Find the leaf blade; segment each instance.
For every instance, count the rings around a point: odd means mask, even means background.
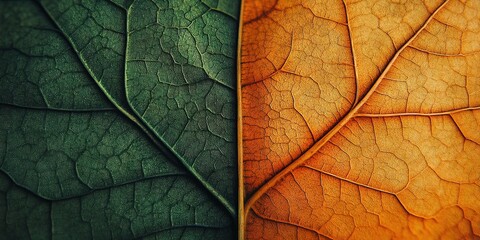
[[[230,215],[236,211],[218,205],[218,198],[225,197],[212,195],[217,189],[206,189],[193,174],[186,172],[171,153],[161,151],[165,146],[131,110],[125,95],[122,44],[122,15],[128,8],[129,2],[87,2],[81,3],[44,1],[39,6],[30,2],[8,2],[9,7],[4,9],[17,9],[21,12],[19,21],[8,19],[0,24],[2,28],[7,25],[22,30],[26,21],[49,29],[34,29],[40,33],[25,38],[34,46],[60,45],[60,54],[50,55],[41,52],[38,56],[54,62],[67,62],[63,66],[72,65],[73,74],[64,76],[62,80],[69,81],[74,85],[67,85],[63,82],[54,81],[49,85],[39,84],[38,91],[53,90],[30,101],[11,101],[9,97],[1,98],[0,113],[3,121],[0,126],[2,173],[1,184],[8,186],[0,192],[4,195],[19,194],[24,201],[17,201],[12,198],[2,198],[1,214],[9,223],[1,227],[0,231],[15,239],[37,238],[91,238],[100,239],[161,238],[166,236],[180,238],[201,237],[211,239],[232,237],[235,227]],[[52,64],[42,66],[33,61],[34,69],[20,76],[18,71],[11,71],[11,77],[6,79],[4,73],[12,68],[1,68],[3,74],[0,78],[3,93],[8,93],[16,83],[24,84],[26,92],[34,92],[28,81],[50,81],[55,78],[35,75],[38,69],[46,72],[53,71]],[[1,66],[13,66],[8,58],[19,59],[29,46],[19,45],[11,54],[10,43],[17,44],[19,33],[2,38],[0,53]],[[53,214],[29,216],[27,211],[37,208]],[[217,187],[229,188],[233,182],[217,183]],[[83,101],[71,101],[71,95],[77,96]],[[69,30],[71,35],[65,34],[56,27]],[[42,11],[50,13],[52,23]],[[86,20],[83,25],[71,20]],[[232,81],[220,73],[219,78]],[[228,109],[221,113],[231,116]],[[1,17],[13,16],[2,12]],[[46,101],[51,98],[60,100]],[[50,216],[54,219],[42,219]],[[88,32],[90,26],[94,31]],[[22,209],[16,212],[11,209]]]
[[[360,231],[359,224],[375,224],[376,220],[364,220],[357,215],[359,213],[352,213],[351,217],[355,219],[353,224],[345,224],[337,228],[328,229],[327,222],[315,218],[316,220],[308,219],[308,216],[321,216],[321,211],[328,211],[328,207],[336,211],[343,211],[335,206],[335,203],[324,201],[320,199],[309,203],[308,196],[306,202],[302,202],[305,194],[313,194],[312,189],[316,189],[317,192],[322,192],[322,188],[328,188],[329,186],[317,187],[320,178],[312,179],[308,174],[302,174],[297,180],[295,177],[295,172],[306,172],[306,168],[314,171],[319,170],[310,166],[315,161],[319,166],[323,166],[321,176],[326,175],[339,179],[339,182],[350,181],[353,185],[359,185],[360,188],[366,187],[371,188],[372,185],[377,186],[374,183],[380,184],[393,184],[391,178],[404,182],[407,180],[412,181],[412,185],[409,190],[404,190],[403,192],[393,193],[397,197],[401,208],[405,207],[405,212],[425,218],[432,217],[431,213],[426,215],[429,204],[415,208],[411,207],[415,205],[413,202],[420,205],[416,200],[423,199],[424,201],[433,201],[428,203],[435,204],[437,210],[453,211],[458,218],[459,213],[457,210],[476,209],[479,207],[468,204],[464,202],[455,210],[446,210],[449,204],[453,204],[455,198],[458,199],[446,193],[452,192],[452,194],[461,190],[443,184],[440,188],[440,192],[433,193],[428,197],[428,192],[432,192],[432,186],[436,174],[435,171],[431,171],[421,177],[416,178],[407,173],[399,173],[396,176],[394,172],[395,167],[381,165],[386,164],[384,159],[389,159],[391,166],[396,166],[394,163],[395,157],[399,156],[397,153],[389,157],[382,156],[367,156],[369,162],[359,160],[357,155],[360,153],[371,154],[372,151],[375,152],[374,147],[378,146],[375,144],[375,140],[372,145],[362,145],[367,138],[359,133],[367,129],[366,125],[361,125],[362,127],[352,127],[355,121],[360,121],[361,119],[369,119],[370,117],[375,117],[372,121],[381,121],[377,120],[378,117],[389,124],[393,124],[391,118],[399,116],[401,119],[413,119],[416,114],[420,117],[414,119],[428,119],[429,117],[436,125],[432,125],[432,128],[446,129],[446,133],[442,135],[442,141],[448,139],[447,134],[457,133],[453,135],[449,135],[452,139],[465,139],[456,132],[459,129],[478,129],[478,124],[468,123],[462,117],[457,117],[462,123],[470,127],[463,127],[462,125],[456,125],[458,121],[452,121],[441,117],[448,114],[465,114],[474,113],[478,105],[468,105],[470,103],[462,99],[456,108],[446,107],[444,103],[439,103],[439,110],[429,112],[431,108],[425,108],[419,111],[403,112],[400,104],[399,110],[393,113],[388,110],[397,107],[394,101],[391,101],[388,106],[384,105],[386,99],[388,98],[397,100],[394,97],[399,96],[396,92],[398,88],[390,86],[385,87],[384,79],[397,80],[389,75],[391,72],[401,72],[402,67],[396,65],[411,50],[407,47],[413,44],[418,44],[418,39],[425,38],[426,32],[432,35],[431,26],[432,22],[439,21],[438,18],[455,23],[453,12],[456,12],[457,16],[464,14],[467,18],[477,17],[473,14],[471,16],[464,12],[460,13],[455,10],[464,6],[457,2],[448,2],[447,0],[436,7],[432,5],[424,5],[432,13],[428,15],[424,23],[419,25],[417,32],[410,35],[412,37],[406,39],[395,39],[398,35],[395,35],[396,30],[398,34],[398,28],[387,33],[393,42],[397,41],[403,42],[403,46],[399,48],[394,46],[398,50],[390,55],[386,54],[374,56],[371,61],[390,59],[384,63],[377,64],[379,70],[376,76],[377,81],[369,83],[364,71],[368,71],[368,63],[363,61],[365,56],[368,56],[368,54],[359,57],[362,61],[358,61],[354,64],[359,71],[358,76],[355,71],[355,79],[359,85],[361,99],[360,98],[358,104],[354,104],[350,110],[338,121],[329,128],[325,133],[322,133],[320,140],[301,151],[293,151],[285,147],[286,154],[290,154],[290,156],[300,156],[295,161],[283,160],[279,157],[269,157],[266,153],[263,153],[254,147],[245,145],[243,155],[246,172],[243,173],[246,180],[244,184],[247,186],[247,194],[251,194],[245,204],[246,213],[244,217],[249,221],[252,226],[247,223],[247,236],[254,239],[260,237],[262,234],[273,234],[268,236],[272,238],[281,237],[296,238],[296,233],[292,231],[299,228],[314,229],[314,232],[322,237],[347,238],[353,235],[335,235],[349,232],[353,234],[353,231]],[[271,85],[267,80],[251,83],[252,79],[255,79],[255,75],[248,71],[262,71],[254,67],[249,59],[259,59],[263,55],[251,51],[252,36],[251,32],[256,30],[248,29],[243,31],[243,47],[244,52],[242,56],[242,71],[247,74],[242,74],[242,83],[247,83],[243,85],[242,94],[243,94],[243,140],[245,144],[255,138],[259,143],[268,142],[268,138],[276,137],[274,134],[271,135],[259,133],[255,135],[255,129],[252,130],[254,125],[260,128],[268,129],[270,128],[277,131],[281,131],[283,126],[272,125],[272,108],[256,105],[260,109],[259,111],[265,111],[265,115],[270,114],[264,118],[258,117],[255,119],[255,114],[248,113],[248,110],[252,108],[252,102],[266,102],[272,106],[278,102],[282,102],[273,96],[273,92],[277,90],[268,86]],[[349,43],[352,47],[356,44],[359,46],[353,49],[358,52],[365,51],[365,45],[360,39],[369,37],[369,33],[358,31],[361,18],[351,18],[353,21],[346,21],[353,27],[348,29],[352,38]],[[290,8],[285,7],[285,3],[279,1],[259,12],[264,12],[258,16],[261,18],[276,20],[280,26],[282,20],[272,12],[282,12],[284,14],[280,16],[285,17],[289,14],[288,11]],[[457,159],[462,167],[459,168],[478,169],[480,166],[476,165],[475,157],[473,156],[479,150],[472,144],[462,150],[466,155],[459,155]],[[450,175],[446,174],[444,168],[441,176],[438,179],[442,179],[440,182],[453,176],[458,176],[453,180],[454,183],[464,183],[466,187],[470,183],[474,183],[478,177],[468,173],[455,170]],[[276,173],[263,179],[263,176],[256,176],[250,174],[255,167],[248,167],[252,162],[258,166],[263,161],[265,164],[276,165],[277,164],[281,166],[279,170],[274,171]],[[460,232],[455,230],[444,218],[441,222],[443,223],[432,228],[437,228],[438,231],[443,231],[438,229],[445,228],[453,232],[448,233],[460,236],[475,236],[478,230],[474,226],[466,226]],[[478,98],[475,98],[475,83],[472,82],[476,75],[475,69],[465,68],[465,64],[458,63],[455,65],[457,71],[463,67],[468,72],[466,76],[471,77],[470,86],[466,94],[472,96],[470,102],[476,102]],[[431,76],[437,72],[436,68],[441,68],[440,65],[431,66],[439,61],[429,62],[430,65],[413,60],[414,64],[423,64],[425,71],[432,81],[438,81],[430,86],[441,86],[440,79]],[[269,218],[271,220],[271,216],[274,216],[278,224],[276,226],[279,226],[286,223],[297,226],[289,229],[282,227],[282,231],[274,233],[268,230],[273,227],[271,222],[267,223]],[[460,224],[464,225],[470,221],[477,221],[478,210],[473,210],[465,215],[462,213],[459,221],[464,221]],[[450,152],[446,155],[450,157],[439,157],[426,154],[435,162],[434,167],[440,162],[445,161],[445,162],[455,161],[451,157],[458,153]],[[344,7],[355,15],[358,15],[360,8],[357,6],[368,4],[367,1],[361,3],[345,3]],[[361,238],[366,236],[379,236],[380,233],[374,230],[381,230],[372,226],[364,226],[371,230],[365,230],[362,235],[354,235]],[[324,9],[315,8],[315,6],[307,2],[300,3],[305,8],[311,8],[309,11],[314,12],[316,11],[321,13],[322,17],[332,13],[326,13]],[[293,191],[294,188],[298,188],[300,180],[310,179],[304,184],[302,191],[294,194],[286,191],[287,189]],[[323,107],[325,105],[321,101],[312,102],[305,101],[289,107],[294,109],[301,105],[318,104]],[[261,221],[250,219],[249,212],[256,216],[251,218],[258,218],[259,215],[258,209],[261,208],[262,215],[266,222],[261,224]],[[398,135],[399,133],[391,129],[387,130],[384,128],[374,132],[375,136],[387,132]],[[396,140],[383,137],[381,140],[377,140],[379,146],[381,142],[391,144]],[[259,92],[260,97],[251,95],[246,88],[250,87]],[[307,25],[304,26],[299,24],[299,27],[306,28],[309,30],[321,34],[321,31]],[[302,129],[296,128],[291,136],[298,137],[298,135],[304,134]],[[273,49],[276,51],[274,45],[278,43],[271,43],[267,41],[265,44],[267,49]],[[400,236],[398,229],[389,229],[391,236]],[[390,6],[390,9],[397,9],[398,7],[407,7],[409,3]],[[267,30],[262,33],[268,36],[276,34],[275,30]],[[380,42],[378,51],[373,49],[372,52],[383,51],[382,47],[389,42]],[[363,109],[375,109],[370,107],[375,106],[377,109],[383,109],[383,112],[375,110],[373,112],[366,113],[368,110]],[[297,20],[299,23],[303,17],[299,14],[290,17]],[[411,162],[405,155],[400,155],[400,161]],[[326,206],[311,207],[309,204],[318,204],[317,202],[326,204]],[[374,162],[377,170],[370,170],[370,162]],[[435,37],[442,39],[441,41],[447,41],[446,38],[442,38],[437,30]],[[423,232],[413,232],[413,236],[422,237]],[[373,190],[383,192],[384,189],[380,187],[373,187]],[[292,119],[294,114],[285,114],[284,118]],[[250,10],[244,10],[243,14],[251,15],[252,6]],[[438,98],[441,98],[442,91],[434,91]],[[429,144],[426,145],[432,147],[430,151],[435,151],[436,148],[440,152],[443,151]],[[469,5],[468,7],[475,9],[479,5],[475,3]],[[298,22],[286,23],[289,29]],[[468,176],[470,182],[463,182],[458,177],[465,179]],[[299,44],[298,48],[308,49],[308,46]],[[460,146],[462,141],[457,141],[451,145]],[[257,186],[259,182],[252,182],[257,180],[250,180],[250,179],[260,178],[259,188]],[[301,207],[310,209],[310,214],[307,211],[302,212]],[[416,142],[424,150],[426,144]],[[324,157],[321,159],[314,157],[319,154],[323,154]],[[379,176],[374,174],[384,174],[381,181],[378,180]],[[405,95],[401,95],[397,98],[400,103]],[[392,18],[405,13],[404,12],[393,14]],[[259,73],[261,76],[267,76],[266,79],[272,76],[267,74]],[[472,135],[471,131],[468,131],[469,136],[476,139],[477,137]],[[341,142],[335,142],[336,139],[348,139]],[[345,200],[347,205],[356,201]],[[252,24],[249,21],[243,21],[244,25]],[[304,94],[308,94],[309,89],[304,88]],[[382,16],[385,16],[387,22],[389,17],[384,12]],[[249,186],[254,185],[253,195]],[[349,190],[353,195],[358,194],[354,190]],[[379,97],[371,98],[371,95],[375,93]],[[302,75],[301,70],[295,69],[298,74]],[[403,147],[400,150],[406,151],[410,148]],[[460,41],[466,45],[469,44],[469,41]],[[416,166],[408,165],[408,168],[414,169]],[[435,195],[441,199],[435,202]],[[263,88],[271,89],[262,93]],[[353,166],[357,166],[358,170],[353,171]],[[462,195],[463,199],[473,198]],[[337,161],[327,161],[328,159],[338,159]],[[478,191],[473,187],[468,191]],[[254,5],[258,3],[252,1],[249,4]],[[355,139],[349,139],[348,137],[354,135]],[[402,129],[404,124],[397,124]],[[340,222],[331,224],[339,226]],[[278,57],[276,59],[285,59],[285,57]],[[327,194],[323,196],[326,198],[331,195]],[[289,79],[282,79],[283,83]],[[339,55],[343,55],[343,52],[338,52]],[[363,22],[366,25],[370,24],[368,22]],[[285,104],[284,108],[290,108]],[[344,201],[340,197],[338,201]],[[287,201],[281,203],[281,199]],[[384,228],[388,224],[382,224]],[[437,234],[434,230],[431,234]],[[374,8],[368,10],[376,11]],[[392,150],[386,150],[387,152],[392,152]],[[423,197],[412,197],[418,195]],[[285,63],[281,64],[282,69]],[[405,77],[399,74],[396,76]],[[428,128],[421,131],[428,131]],[[387,223],[389,220],[382,220]],[[260,21],[258,17],[254,19]],[[272,97],[268,99],[270,93]],[[385,93],[386,88],[389,92]],[[332,10],[338,10],[332,7]],[[417,10],[410,9],[413,12]],[[471,60],[472,63],[477,60]],[[403,71],[409,71],[408,68]],[[330,110],[324,110],[329,113]],[[411,126],[405,129],[411,129]],[[407,192],[410,192],[409,198]],[[423,231],[421,227],[418,230]],[[413,75],[418,74],[416,71]],[[282,157],[281,151],[279,156]],[[267,156],[264,160],[262,157]],[[364,14],[365,18],[368,14]],[[452,24],[444,24],[448,26]],[[379,28],[383,28],[382,24]],[[346,218],[344,222],[348,222]],[[308,37],[311,40],[313,37]],[[424,41],[424,44],[429,44]],[[365,88],[367,83],[368,88]],[[432,178],[430,181],[427,178]],[[449,75],[444,76],[448,78]],[[397,210],[400,212],[404,210]],[[323,51],[324,54],[327,50]],[[385,3],[387,7],[388,3]],[[363,10],[367,10],[365,7]],[[449,17],[445,17],[450,14]],[[371,35],[370,37],[376,37]],[[323,90],[329,90],[325,88]],[[457,126],[457,128],[451,126]],[[294,135],[297,132],[297,136]],[[411,139],[409,141],[415,141]]]
[[[229,27],[235,29],[233,20],[202,4],[193,2],[186,5],[169,6],[154,2],[138,2],[131,6],[129,13],[129,27],[127,53],[126,68],[127,98],[133,110],[145,123],[178,157],[181,162],[194,173],[199,180],[216,195],[227,208],[234,215],[236,181],[235,141],[233,137],[235,128],[233,80],[234,56],[234,46],[229,38],[235,34]],[[147,46],[141,43],[148,41],[148,32],[158,32],[160,42]],[[160,13],[158,22],[152,9],[157,9]],[[198,142],[196,146],[190,145],[191,141]],[[155,95],[150,94],[151,90],[157,90]],[[208,161],[215,161],[214,165],[209,165]],[[147,12],[148,18],[143,17]]]

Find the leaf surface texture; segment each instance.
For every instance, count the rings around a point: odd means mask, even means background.
[[[242,14],[240,74],[243,176],[245,201],[245,238],[250,239],[440,239],[471,239],[480,237],[480,77],[480,1],[385,1],[381,0],[347,1],[266,1],[244,0]]]
[[[186,4],[169,1],[52,1],[1,1],[0,27],[5,34],[0,38],[0,180],[0,214],[4,220],[0,227],[0,233],[10,239],[190,239],[194,237],[209,239],[225,239],[235,237],[237,183],[235,123],[235,56],[238,1],[190,1]]]

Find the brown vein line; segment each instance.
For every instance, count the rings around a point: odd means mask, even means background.
[[[378,191],[387,194],[391,195],[396,196],[396,193],[391,192],[377,188],[364,184],[355,182],[346,178],[330,173],[324,171],[314,167],[310,166],[300,166],[320,173],[337,179],[343,181],[368,189]]]
[[[242,85],[241,83],[240,85],[241,87],[245,87],[263,82],[268,79],[273,78],[273,76],[277,75],[278,73],[285,72],[283,69],[287,62],[291,54],[293,49],[293,44],[294,34],[293,32],[289,35],[291,36],[290,43],[290,47],[288,55],[287,55],[285,60],[278,69],[274,69],[276,70],[267,76],[262,78],[263,79],[258,80],[248,83]],[[238,70],[237,68],[237,74],[241,71],[240,66]],[[295,73],[291,73],[300,77],[304,77]],[[240,44],[241,45],[240,40],[242,39],[239,39],[238,44],[240,47],[241,48]],[[236,60],[240,63],[242,59],[238,59],[240,60]],[[240,54],[241,54],[241,51],[237,53]],[[241,76],[239,76],[239,79],[241,79]],[[238,64],[238,66],[242,65],[240,64]],[[242,56],[241,55],[237,55],[240,56]],[[240,31],[239,34],[240,36]]]
[[[326,172],[310,166],[300,166],[315,171],[316,171],[320,173],[345,182],[370,190],[376,191],[389,195],[393,196],[397,200],[400,205],[405,211],[407,213],[413,216],[424,219],[430,219],[411,212],[410,212],[404,204],[397,195],[406,189],[410,183],[411,179],[409,179],[407,183],[402,189],[395,193],[384,190],[370,186],[369,186],[365,184],[358,183],[340,176]],[[437,213],[434,215],[437,215],[438,211]]]
[[[411,48],[420,52],[437,56],[444,57],[465,57],[478,54],[480,53],[480,51],[475,51],[467,53],[450,54],[435,52],[424,49],[414,46],[409,46],[409,48]]]
[[[312,9],[310,7],[306,7],[302,4],[298,4],[290,7],[285,8],[284,10],[289,9],[296,7],[300,7],[307,10],[308,11],[316,18],[327,21],[332,23],[341,25],[345,26],[348,24],[346,23],[338,22],[335,20],[325,17],[320,16],[314,13]],[[347,21],[348,23],[348,18]]]
[[[237,146],[238,186],[238,213],[237,217],[238,225],[238,239],[243,240],[245,234],[244,202],[244,198],[243,161],[243,139],[242,106],[242,102],[241,63],[242,34],[243,28],[243,19],[244,1],[240,1],[240,10],[238,26],[237,55],[237,81],[236,83],[237,99]]]
[[[357,67],[353,41],[352,34],[352,32],[350,26],[347,8],[347,4],[346,4],[345,0],[343,0],[344,8],[345,8],[346,24],[348,31],[350,43],[352,57],[354,74],[355,74],[355,97],[352,106],[353,107],[357,104],[359,96],[359,85]]]
[[[372,118],[377,117],[390,117],[411,116],[437,116],[448,115],[466,111],[480,110],[480,106],[476,107],[471,107],[453,110],[440,112],[428,113],[416,113],[412,112],[406,113],[395,113],[381,114],[371,113],[373,114],[367,113],[360,113],[354,114],[353,118],[354,117],[368,117]]]
[[[249,20],[242,24],[242,21],[239,21],[240,25],[247,25],[257,21],[265,17],[268,17],[269,14],[274,11],[278,3],[278,0],[276,0],[273,6],[269,9],[268,9],[258,16],[254,18]],[[242,7],[244,6],[240,6],[241,10],[240,15],[243,16],[243,11]],[[240,2],[242,2],[241,5],[243,5],[243,1]],[[240,20],[242,20],[242,17],[240,17]]]
[[[265,193],[278,182],[284,178],[284,176],[292,171],[297,167],[302,164],[314,154],[340,130],[354,115],[375,91],[395,61],[403,51],[425,28],[439,11],[450,1],[447,0],[438,7],[417,31],[397,52],[391,59],[385,68],[367,93],[358,104],[354,107],[327,133],[325,135],[298,158],[265,183],[249,198],[245,205],[245,218],[248,216],[248,212],[256,201]]]
[[[269,221],[283,224],[288,225],[299,228],[316,233],[317,234],[320,236],[330,239],[332,239],[332,238],[320,233],[317,230],[303,226],[299,224],[294,223],[281,220],[277,219],[270,218],[258,213],[258,212],[256,209],[252,208],[252,210],[257,217]]]

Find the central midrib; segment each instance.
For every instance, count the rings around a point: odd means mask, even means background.
[[[449,0],[446,0],[437,8],[409,40],[402,45],[402,46],[390,60],[384,69],[366,94],[339,122],[318,141],[299,157],[260,187],[246,202],[244,207],[243,218],[243,222],[247,218],[250,210],[256,201],[278,182],[295,169],[320,150],[321,147],[326,143],[346,124],[353,118],[358,111],[368,100],[375,91],[398,57],[423,30],[439,11],[447,4]]]

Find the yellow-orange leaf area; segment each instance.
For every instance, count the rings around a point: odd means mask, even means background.
[[[252,239],[480,239],[480,0],[423,1],[419,0],[326,0],[322,1],[292,0],[281,1],[244,0],[242,14],[240,80],[242,143],[244,210],[244,238]]]

